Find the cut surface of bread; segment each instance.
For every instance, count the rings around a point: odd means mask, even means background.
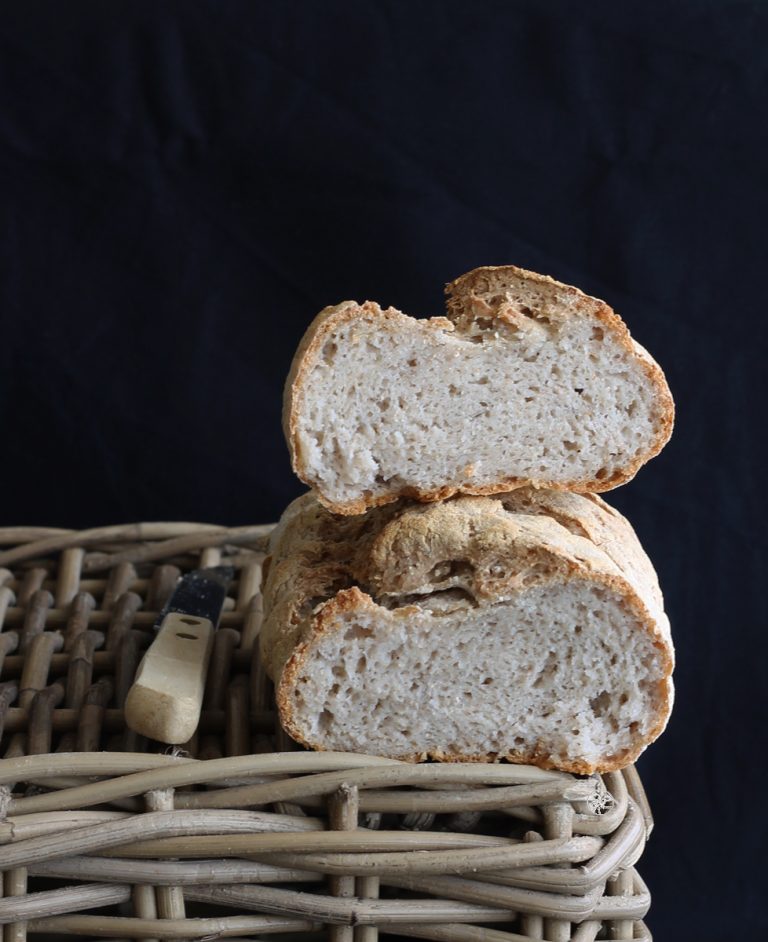
[[[418,320],[371,302],[347,302],[325,309],[311,324],[296,353],[285,388],[284,426],[295,472],[334,513],[355,514],[405,496],[427,501],[458,494],[492,494],[524,484],[591,492],[608,490],[632,478],[642,464],[659,452],[671,435],[674,413],[673,400],[659,365],[632,339],[622,320],[603,302],[552,279],[511,266],[476,269],[447,286],[449,316]]]
[[[408,760],[494,761],[502,758],[572,772],[608,771],[629,764],[664,729],[672,704],[673,647],[656,575],[628,522],[596,496],[524,488],[491,497],[462,496],[432,505],[403,501],[370,511],[365,517],[339,517],[326,511],[311,494],[292,503],[273,533],[264,591],[265,619],[261,635],[262,658],[275,683],[281,721],[291,736],[311,748],[360,752]]]

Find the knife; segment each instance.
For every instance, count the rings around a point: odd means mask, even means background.
[[[181,578],[168,602],[159,615],[155,625],[156,637],[143,656],[125,702],[125,722],[131,729],[152,739],[171,744],[188,742],[196,730],[200,717],[208,665],[213,639],[234,572],[232,567],[221,566],[193,571]]]

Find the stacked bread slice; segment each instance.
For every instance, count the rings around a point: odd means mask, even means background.
[[[289,506],[272,537],[266,581],[262,654],[275,684],[282,723],[292,736],[309,747],[364,752],[412,760],[493,761],[501,758],[574,772],[606,771],[627,765],[664,729],[672,704],[673,647],[656,574],[628,522],[595,494],[627,481],[664,446],[672,431],[673,402],[661,370],[607,305],[549,278],[510,266],[475,270],[448,286],[448,318],[414,319],[374,304],[346,302],[321,312],[299,346],[286,387],[285,428],[295,471],[314,490]]]

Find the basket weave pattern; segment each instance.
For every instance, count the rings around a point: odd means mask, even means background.
[[[194,524],[139,524],[78,532],[12,528],[0,532],[0,928],[4,942],[59,936],[147,939],[255,939],[279,932],[285,938],[328,938],[342,942],[372,942],[381,934],[459,942],[545,940],[651,939],[642,920],[651,902],[635,866],[653,822],[635,769],[587,778],[513,765],[411,765],[362,755],[303,752],[284,735],[277,722],[272,691],[258,658],[261,565],[268,526],[231,529]],[[182,572],[223,562],[238,569],[214,642],[200,727],[192,741],[174,752],[125,728],[122,706],[156,618]]]

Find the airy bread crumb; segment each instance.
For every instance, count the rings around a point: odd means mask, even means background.
[[[477,269],[448,286],[448,318],[414,319],[396,310],[348,301],[324,310],[310,326],[296,354],[286,386],[284,424],[295,472],[331,511],[352,515],[405,496],[426,500],[442,499],[456,493],[491,494],[525,484],[582,492],[606,491],[628,480],[665,445],[673,429],[674,405],[661,369],[632,338],[623,322],[605,303],[547,277],[507,266]]]

